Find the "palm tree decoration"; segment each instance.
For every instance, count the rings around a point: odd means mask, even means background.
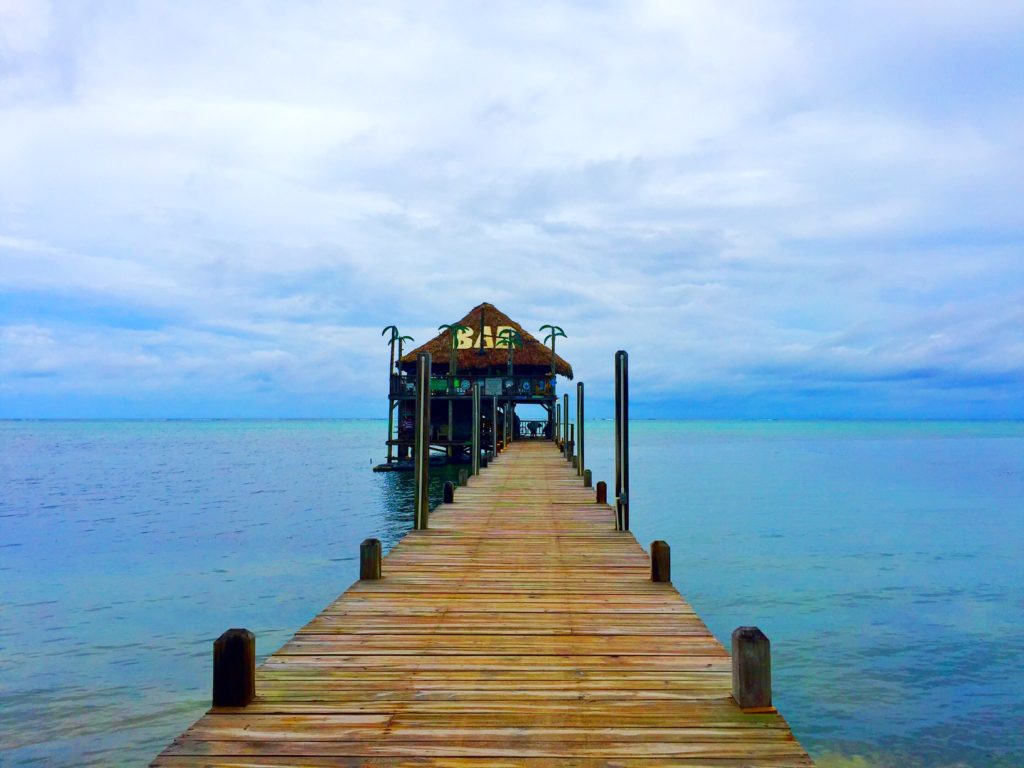
[[[454,386],[454,378],[457,373],[457,354],[458,338],[460,333],[471,330],[468,326],[458,323],[444,324],[437,326],[440,331],[448,331],[450,334],[451,342],[449,358],[449,372],[450,386]]]
[[[397,341],[398,345],[398,362],[400,366],[403,355],[403,345],[405,341],[414,341],[413,337],[407,335],[403,335],[398,337]]]
[[[518,331],[513,328],[504,328],[498,335],[495,346],[508,349],[508,374],[511,378],[513,374],[514,358],[514,349],[523,347],[523,340]]]
[[[395,363],[395,343],[401,338],[399,330],[396,326],[390,325],[383,328],[381,335],[383,336],[390,331],[391,335],[387,342],[390,346],[390,358],[389,377],[394,373]],[[390,387],[390,379],[389,381],[389,389]]]
[[[397,327],[393,325],[389,325],[384,328],[381,335],[384,336],[390,331],[390,337],[388,342],[390,349],[389,386],[388,392],[393,394],[393,379],[395,367],[395,342],[402,338]],[[393,403],[389,400],[388,417],[387,458],[389,465],[392,457],[392,445],[394,409]]]
[[[560,327],[555,325],[545,324],[540,327],[540,331],[547,329],[550,331],[544,340],[546,342],[550,340],[551,344],[551,377],[553,383],[555,376],[555,347],[557,336],[566,337],[564,330]]]

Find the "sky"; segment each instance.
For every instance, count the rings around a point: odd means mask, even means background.
[[[486,300],[531,330],[553,322],[567,331],[558,349],[587,385],[589,414],[609,415],[614,351],[629,350],[632,412],[637,418],[1024,418],[1024,3],[1018,2],[497,2],[60,2],[0,0],[0,417],[384,417],[388,351],[380,329],[393,323],[420,343]]]

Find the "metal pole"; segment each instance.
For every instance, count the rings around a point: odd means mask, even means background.
[[[414,465],[414,490],[415,496],[414,519],[414,529],[419,530],[426,530],[429,511],[428,487],[429,483],[430,419],[430,389],[431,355],[425,352],[418,355],[417,360],[416,417],[413,461]]]
[[[562,412],[564,416],[562,425],[563,433],[563,447],[562,451],[563,455],[567,455],[567,449],[569,442],[569,425],[570,417],[568,393],[563,393],[563,408]]]
[[[577,450],[578,460],[578,475],[583,476],[585,467],[584,448],[584,382],[578,382],[577,387],[577,436],[578,446]]]
[[[472,462],[472,475],[478,475],[480,470],[480,419],[481,415],[480,390],[479,382],[472,385],[472,454],[471,458]]]
[[[616,480],[615,497],[617,530],[629,531],[629,451],[628,428],[628,353],[621,350],[615,354],[615,472]]]

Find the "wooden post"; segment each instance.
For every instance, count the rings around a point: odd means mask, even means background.
[[[246,628],[233,628],[226,631],[213,643],[213,707],[245,707],[255,698],[255,635]]]
[[[492,458],[497,456],[498,450],[497,425],[497,396],[491,398],[492,402],[491,435],[491,454]]]
[[[397,403],[391,399],[394,392],[395,356],[395,327],[391,325],[392,329],[392,339],[390,343],[390,360],[389,375],[388,398],[388,405],[389,409],[388,420],[387,455],[387,463],[390,464],[393,456],[393,448],[391,441],[393,437],[394,425],[394,408]]]
[[[620,349],[615,356],[615,497],[617,530],[629,531],[629,452],[628,429],[628,354]]]
[[[480,469],[487,468],[489,461],[487,453],[483,452],[480,458]]]
[[[652,543],[650,552],[651,562],[651,581],[661,583],[671,583],[670,551],[670,547],[665,541],[657,540]]]
[[[573,468],[578,470],[579,464],[578,460],[578,456],[574,455],[573,454],[571,461],[572,466]]]
[[[480,386],[479,382],[475,382],[472,386],[472,434],[471,445],[472,454],[471,458],[472,462],[472,475],[478,475],[480,470],[480,458],[481,440],[480,423],[481,413]]]
[[[605,481],[599,481],[596,486],[596,503],[603,504],[607,504],[607,485]]]
[[[455,487],[454,483],[451,481],[446,481],[443,490],[443,502],[446,504],[450,504],[454,503]]]
[[[459,468],[458,482],[459,486],[466,486],[468,482],[468,471],[464,468]]]
[[[556,398],[555,403],[555,442],[560,448],[562,440],[562,403],[558,402]]]
[[[417,377],[415,435],[413,458],[414,468],[414,530],[424,530],[428,527],[429,501],[428,493],[429,483],[430,422],[431,411],[430,404],[431,353],[423,352],[418,355],[417,364]]]
[[[592,486],[592,471],[589,469],[585,469],[583,473],[584,487],[588,487],[588,488]]]
[[[576,427],[577,438],[578,474],[582,476],[585,469],[585,459],[584,420],[584,382],[577,382],[577,429]]]
[[[568,446],[566,458],[572,464],[575,454],[575,424],[569,423],[569,435]]]
[[[448,444],[445,451],[447,458],[453,456],[454,448],[452,444],[453,440],[454,421],[453,412],[454,409],[452,396],[453,398],[454,389],[451,385],[451,379],[449,379],[449,389],[447,394],[448,400],[448,413],[447,434]]]
[[[360,550],[360,580],[377,580],[381,578],[381,566],[382,546],[380,541],[375,538],[368,538],[361,543]]]
[[[563,455],[566,455],[567,447],[569,443],[569,412],[569,404],[568,393],[563,393],[563,407],[562,411],[563,415],[562,428],[563,433],[562,448]]]
[[[744,711],[772,709],[770,641],[758,627],[739,627],[732,634],[732,691],[734,699]]]

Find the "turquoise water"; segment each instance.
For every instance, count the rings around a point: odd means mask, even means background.
[[[772,639],[776,703],[823,766],[1022,766],[1024,758],[1024,423],[759,422],[635,422],[632,426],[632,524],[641,543],[664,537],[672,545],[674,582],[724,642],[737,624],[759,624]],[[0,763],[7,765],[142,765],[208,706],[210,641],[229,625],[255,630],[260,654],[270,653],[357,577],[357,542],[372,535],[391,546],[411,525],[410,477],[369,471],[381,457],[381,421],[0,422]],[[611,423],[588,422],[587,462],[598,479],[612,480]],[[444,476],[435,473],[433,494],[436,501]]]

